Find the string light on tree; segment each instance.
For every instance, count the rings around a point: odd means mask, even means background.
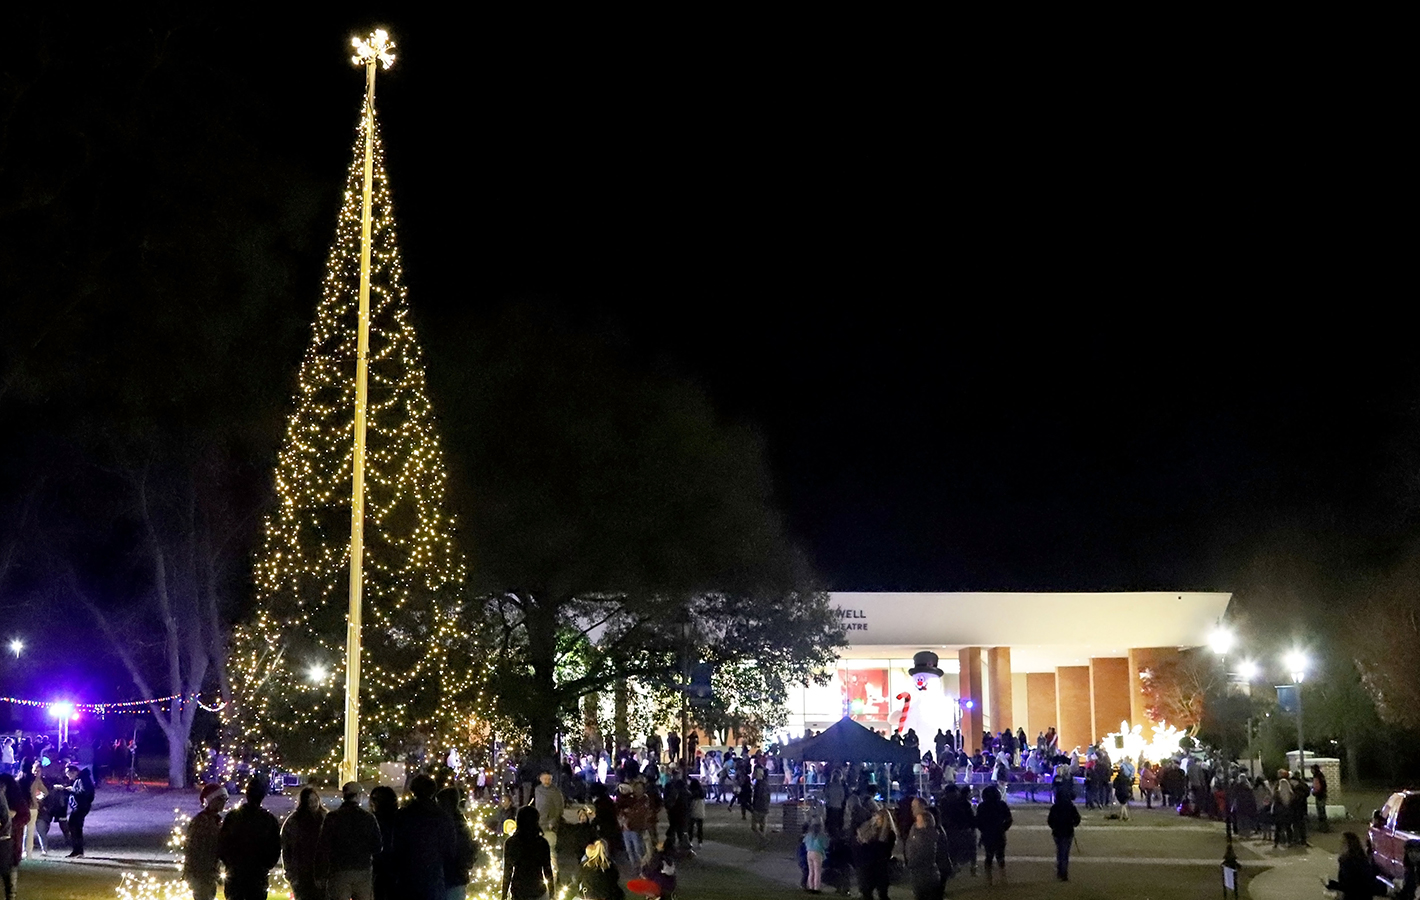
[[[447,510],[445,465],[427,392],[422,352],[412,323],[397,243],[395,218],[371,83],[361,121],[307,352],[300,366],[295,402],[274,474],[278,503],[266,520],[254,570],[257,598],[255,616],[234,631],[235,740],[259,757],[326,773],[351,756],[341,748],[341,725],[352,711],[340,682],[359,684],[361,756],[373,763],[397,757],[405,740],[450,741],[473,708],[491,716],[478,691],[485,671],[471,635],[460,623],[465,564],[454,542],[456,522]],[[392,62],[388,35],[377,31],[368,42],[356,42],[357,64]],[[309,679],[311,660],[342,660],[323,678]],[[357,403],[359,361],[368,364],[368,396]],[[357,453],[356,415],[363,417],[365,452]],[[370,172],[369,215],[363,214],[364,174]],[[363,484],[352,493],[357,460],[363,456]],[[361,315],[360,295],[368,295],[368,313]],[[368,327],[368,343],[361,340],[362,323]]]

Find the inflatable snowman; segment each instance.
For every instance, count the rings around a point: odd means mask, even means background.
[[[922,747],[930,747],[934,736],[939,729],[946,731],[953,728],[953,709],[943,689],[941,679],[944,673],[938,666],[938,656],[929,650],[914,654],[914,665],[907,673],[912,679],[909,689],[896,695],[895,730],[905,736],[909,729],[914,729]]]

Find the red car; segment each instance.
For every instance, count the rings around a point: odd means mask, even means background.
[[[1393,886],[1401,884],[1404,879],[1407,858],[1413,870],[1420,867],[1420,791],[1412,790],[1392,794],[1383,807],[1375,812],[1368,834],[1372,860],[1381,877]]]

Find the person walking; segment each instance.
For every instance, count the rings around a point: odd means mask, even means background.
[[[280,826],[274,815],[261,806],[268,792],[262,777],[255,776],[248,782],[243,805],[227,814],[219,832],[218,855],[226,869],[225,896],[228,900],[266,900],[268,872],[281,860]]]
[[[515,830],[505,843],[501,891],[499,896],[515,900],[538,900],[549,896],[555,882],[551,859],[551,849],[539,825],[539,813],[534,807],[522,807],[517,816]]]
[[[455,839],[453,856],[445,865],[445,886],[448,900],[461,900],[465,897],[479,849],[473,838],[466,818],[460,808],[460,793],[457,787],[447,787],[440,790],[435,797],[436,803],[454,824]]]
[[[210,784],[202,787],[199,797],[203,809],[189,821],[186,833],[182,874],[195,900],[215,900],[220,873],[219,840],[222,823],[222,812],[228,799],[228,792],[222,785]]]
[[[1081,819],[1079,812],[1073,802],[1064,797],[1057,796],[1048,813],[1047,824],[1052,834],[1056,849],[1057,877],[1059,881],[1068,881],[1069,858],[1075,835],[1075,829],[1079,826]]]
[[[324,892],[316,876],[317,848],[326,812],[318,792],[312,786],[301,789],[295,809],[286,819],[281,828],[281,857],[286,879],[291,887],[294,900],[324,900]]]
[[[981,844],[985,854],[985,868],[988,884],[992,883],[992,861],[995,859],[1004,879],[1006,834],[1012,824],[1012,814],[996,786],[992,785],[982,791],[982,800],[976,811],[976,822]]]
[[[93,804],[95,793],[95,785],[87,768],[81,768],[76,765],[71,764],[65,767],[65,773],[70,782],[64,791],[68,814],[68,829],[71,851],[67,856],[71,858],[82,857],[84,853],[84,824]]]
[[[1129,802],[1132,796],[1132,779],[1126,773],[1122,765],[1113,779],[1112,785],[1115,797],[1120,807],[1118,818],[1123,821],[1129,821]]]
[[[809,893],[817,894],[821,892],[823,869],[828,847],[828,840],[820,823],[815,822],[804,836],[802,843],[805,849],[807,868],[806,888]]]
[[[565,796],[553,783],[552,773],[544,770],[539,777],[539,784],[534,791],[534,804],[538,813],[539,825],[550,848],[554,884],[556,883],[558,870],[557,851],[557,843],[558,833],[563,823],[563,814],[565,807]]]
[[[575,886],[580,896],[588,900],[623,900],[625,894],[620,884],[620,873],[613,860],[610,848],[606,841],[599,838],[586,846],[585,855],[580,868]]]
[[[678,847],[689,849],[689,839],[688,835],[690,811],[690,794],[679,767],[673,767],[663,795],[663,802],[668,824],[666,842],[667,846],[673,850]]]
[[[767,819],[770,809],[770,794],[769,783],[765,768],[756,768],[752,791],[751,829],[758,835],[760,848],[767,844]]]
[[[706,798],[702,783],[698,780],[693,780],[689,787],[690,798],[689,817],[689,826],[687,834],[687,847],[693,840],[696,850],[703,846],[704,836],[704,823],[706,812]]]
[[[357,782],[343,784],[341,805],[324,816],[319,832],[316,850],[316,874],[325,887],[325,900],[371,900],[375,897],[374,876],[375,861],[383,849],[382,833],[374,813],[363,808],[359,803],[364,788]]]
[[[410,788],[413,798],[396,812],[390,862],[398,882],[393,895],[401,900],[444,900],[447,894],[444,878],[446,867],[454,856],[456,839],[453,824],[433,799],[438,787],[432,777],[422,773],[411,779]],[[538,812],[530,806],[519,810],[519,822],[527,815],[536,823]]]

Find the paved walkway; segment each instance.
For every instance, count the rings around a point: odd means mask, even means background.
[[[1311,846],[1305,854],[1299,855],[1295,850],[1268,860],[1270,867],[1264,871],[1253,875],[1247,883],[1246,895],[1254,900],[1318,900],[1335,896],[1323,887],[1328,879],[1335,877],[1337,864],[1335,854]]]

